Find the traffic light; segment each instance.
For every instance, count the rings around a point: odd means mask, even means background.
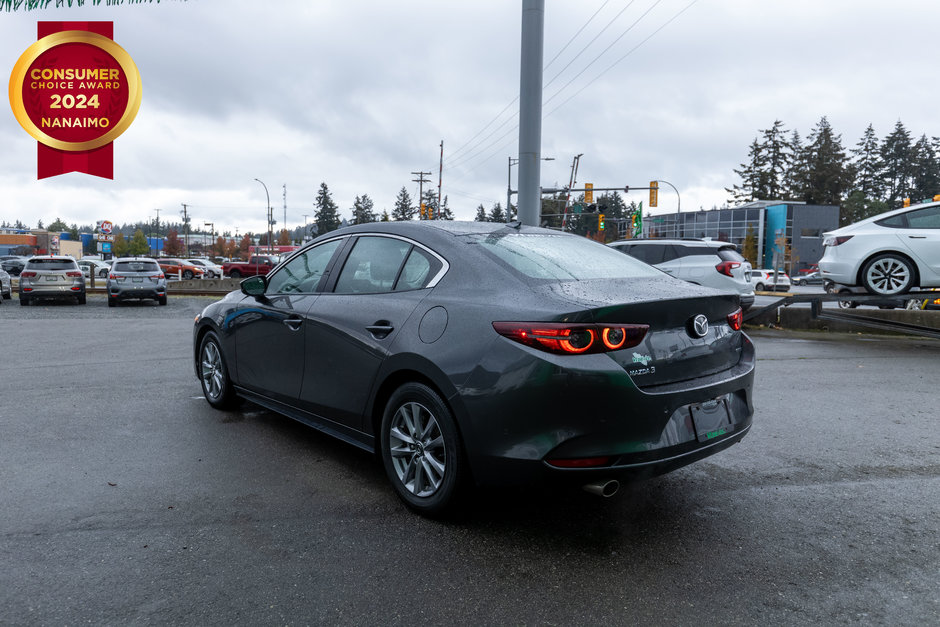
[[[427,207],[426,205],[423,201],[420,205],[420,219],[424,220],[427,219]]]
[[[650,181],[650,190],[649,207],[657,207],[658,197],[658,181]]]
[[[904,198],[903,201],[903,207],[905,207],[905,208],[910,206],[911,202],[910,198]]]
[[[601,213],[602,214],[598,214],[598,223],[597,227],[599,231],[601,231],[605,229],[605,214]]]
[[[593,183],[585,183],[585,203],[593,203]]]

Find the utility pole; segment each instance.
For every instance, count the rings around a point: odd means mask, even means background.
[[[307,236],[307,221],[310,214],[302,214],[304,219],[304,224],[303,231],[301,237],[301,243],[305,243],[308,241]]]
[[[183,208],[181,212],[185,229],[184,238],[185,255],[188,259],[189,255],[189,241],[188,243],[189,227],[188,206],[189,205],[181,203]]]
[[[423,183],[431,181],[424,176],[430,176],[432,172],[418,172],[410,172],[414,175],[416,175],[420,178],[414,179],[413,178],[413,182],[419,182],[419,212],[423,201]],[[419,213],[419,219],[421,217]]]
[[[440,158],[439,173],[438,194],[436,215],[435,218],[440,218],[441,206],[441,185],[442,175],[443,153],[443,140],[441,140],[440,147]]]
[[[544,0],[523,0],[521,44],[520,97],[518,218],[523,225],[539,225],[541,211],[540,164],[543,66]]]
[[[287,214],[286,191],[286,182],[283,186],[283,201],[284,219],[282,228],[287,229]]]

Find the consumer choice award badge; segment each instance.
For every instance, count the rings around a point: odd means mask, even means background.
[[[129,54],[112,40],[113,22],[38,22],[38,40],[27,48],[15,64],[9,83],[9,98],[14,115],[22,127],[38,142],[37,175],[41,179],[75,171],[113,179],[113,141],[130,126],[140,106],[142,93],[139,71]]]

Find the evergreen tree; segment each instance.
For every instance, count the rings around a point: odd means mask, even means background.
[[[506,216],[501,206],[501,202],[497,202],[490,211],[488,215],[487,221],[497,223],[501,223],[506,222]]]
[[[320,186],[315,202],[316,209],[314,217],[318,232],[321,235],[337,229],[341,224],[338,212],[338,207],[333,200],[327,185],[324,181]]]
[[[474,219],[475,221],[484,222],[488,221],[487,213],[484,207],[481,202],[477,209],[476,215]]]
[[[767,186],[766,159],[760,144],[754,139],[749,149],[749,162],[741,164],[741,169],[733,169],[734,173],[740,177],[741,185],[734,184],[732,188],[725,188],[732,196],[729,202],[734,203],[748,202],[767,198]]]
[[[361,196],[356,196],[352,209],[352,224],[362,224],[376,222],[376,215],[373,209],[374,205],[373,201],[366,193]]]
[[[137,256],[143,256],[149,254],[150,250],[149,244],[142,230],[141,229],[137,229],[128,245],[127,250],[128,255]]]
[[[896,124],[893,132],[884,139],[880,147],[880,155],[883,166],[882,173],[882,178],[884,186],[884,199],[889,206],[895,206],[903,197],[909,197],[912,187],[913,159],[910,135],[900,120]]]
[[[761,131],[764,138],[760,148],[763,152],[766,171],[766,194],[765,199],[782,199],[784,191],[783,184],[786,173],[789,168],[793,150],[786,136],[783,121],[776,120],[771,128]]]
[[[380,221],[384,222],[388,222],[391,221],[391,220],[390,216],[387,210],[383,210],[383,213]]]
[[[446,220],[454,220],[454,215],[452,211],[449,207],[448,200],[448,196],[445,195],[443,198],[440,209],[439,219]]]
[[[940,192],[940,164],[937,159],[936,146],[923,134],[913,147],[912,172],[912,190],[911,194],[912,202],[930,199]]]
[[[786,172],[782,183],[783,191],[783,197],[789,199],[797,199],[805,196],[809,187],[809,180],[808,149],[803,143],[798,131],[794,129],[789,140],[791,151],[791,157],[789,166]]]
[[[878,139],[872,126],[870,123],[855,148],[851,150],[853,155],[852,168],[854,175],[853,191],[859,191],[864,199],[879,199],[883,193],[883,182],[881,178],[882,165]]]
[[[808,185],[801,199],[810,204],[839,205],[851,184],[851,178],[844,149],[841,144],[841,135],[835,135],[827,119],[824,115],[814,128],[808,139],[805,158],[807,163]]]
[[[405,187],[402,187],[396,199],[396,202],[391,215],[392,220],[399,221],[403,221],[412,220],[416,212],[416,208],[412,206],[412,200]]]
[[[420,219],[436,219],[438,215],[437,193],[432,190],[428,190],[424,192],[423,199],[423,203],[425,206],[425,216],[418,215]]]

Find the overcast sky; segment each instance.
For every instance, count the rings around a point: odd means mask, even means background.
[[[508,156],[516,157],[522,0],[315,0],[195,0],[165,1],[159,4],[0,13],[0,64],[8,71],[36,37],[37,20],[106,20],[114,22],[114,38],[134,59],[142,76],[143,100],[135,122],[114,144],[114,181],[76,173],[36,180],[36,142],[18,125],[8,103],[0,120],[0,220],[49,223],[57,217],[81,225],[107,219],[120,223],[179,217],[182,202],[188,204],[193,226],[212,221],[217,230],[266,231],[265,182],[279,227],[283,225],[285,185],[288,228],[313,220],[316,191],[325,181],[346,219],[356,195],[369,194],[377,211],[390,210],[401,187],[417,197],[416,171],[430,172],[433,187],[438,185],[440,142],[445,142],[442,190],[458,219],[473,219],[477,205],[505,204]],[[936,50],[931,31],[940,21],[940,4],[925,1],[825,0],[545,0],[543,137],[542,186],[566,185],[574,155],[583,153],[578,179],[598,186],[646,186],[651,179],[666,179],[679,189],[683,211],[724,205],[752,140],[778,118],[805,138],[823,115],[850,149],[871,122],[880,140],[901,120],[914,137],[940,135],[937,121]],[[676,211],[676,194],[669,189],[661,192],[659,212]],[[635,192],[626,199],[646,202],[646,193]]]

